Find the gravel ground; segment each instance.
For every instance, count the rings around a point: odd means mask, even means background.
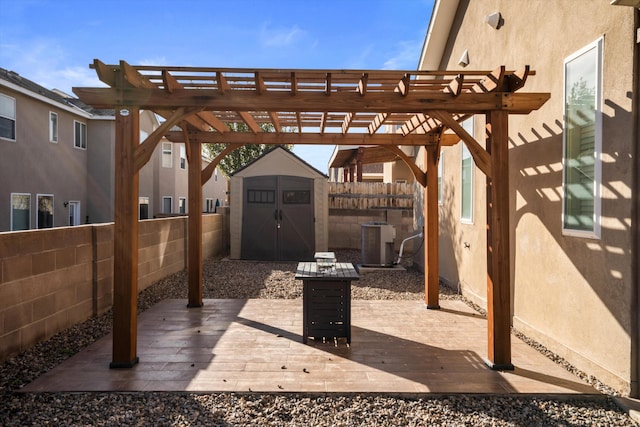
[[[288,426],[434,426],[636,426],[634,422],[617,407],[611,397],[617,394],[593,378],[580,372],[542,346],[513,331],[521,338],[550,358],[593,385],[605,394],[601,397],[554,397],[470,395],[400,396],[381,394],[347,394],[181,393],[15,393],[23,386],[110,331],[111,327],[111,311],[69,329],[0,364],[0,426],[86,425],[107,426],[260,426],[265,425]],[[204,267],[204,298],[302,298],[302,284],[294,280],[295,263],[266,263],[219,260],[206,260]],[[352,299],[424,299],[423,275],[409,268],[406,272],[366,273],[352,290]],[[165,298],[187,298],[186,273],[181,272],[158,282],[140,294],[138,311],[143,311]],[[337,251],[340,261],[359,262],[359,251]],[[441,299],[463,298],[443,285]]]

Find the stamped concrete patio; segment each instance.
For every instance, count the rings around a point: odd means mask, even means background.
[[[353,300],[352,305],[352,342],[349,346],[343,341],[302,343],[302,300],[236,299],[206,299],[202,308],[186,308],[186,300],[164,300],[140,315],[138,321],[138,364],[132,369],[110,369],[112,337],[108,335],[22,388],[23,392],[96,391],[285,392],[377,392],[402,393],[599,394],[594,389],[517,338],[512,336],[512,360],[516,370],[500,372],[489,369],[484,362],[487,346],[486,321],[460,300],[441,300],[441,310],[427,310],[421,301],[377,301]]]

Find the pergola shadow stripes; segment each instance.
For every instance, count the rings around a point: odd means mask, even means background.
[[[416,179],[425,189],[425,301],[427,308],[439,309],[437,170],[440,148],[462,142],[467,146],[478,168],[485,174],[487,183],[487,261],[488,365],[495,369],[511,369],[510,303],[508,118],[510,114],[527,114],[541,107],[551,94],[518,92],[535,72],[526,67],[510,72],[503,65],[492,71],[463,71],[332,70],[220,68],[153,66],[133,66],[123,61],[111,66],[94,59],[93,67],[106,88],[73,88],[74,93],[85,103],[96,108],[114,108],[116,117],[113,342],[112,367],[133,367],[137,362],[137,273],[138,257],[137,226],[138,174],[163,136],[173,142],[185,144],[189,166],[188,203],[188,307],[202,307],[202,187],[222,158],[244,144],[306,144],[362,146],[359,162],[378,162],[388,159],[400,159],[407,163]],[[140,110],[150,110],[165,118],[165,122],[141,143],[138,118]],[[486,117],[486,149],[459,125],[466,118],[480,114]],[[201,143],[225,143],[227,148],[201,171]],[[399,146],[425,146],[424,171]],[[231,132],[229,123],[245,123],[249,132]],[[260,124],[271,123],[276,132],[263,132]],[[393,133],[382,132],[386,128],[396,129]],[[170,130],[179,125],[180,131]]]

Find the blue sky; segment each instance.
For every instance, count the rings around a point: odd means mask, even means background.
[[[56,88],[70,93],[73,86],[101,86],[89,65],[95,57],[108,64],[124,60],[131,64],[176,65],[222,67],[279,68],[384,69],[416,69],[433,5],[433,0],[248,0],[241,1],[204,0],[0,0],[0,67],[12,70],[48,88]],[[319,170],[326,172],[332,147],[297,145],[293,151]]]

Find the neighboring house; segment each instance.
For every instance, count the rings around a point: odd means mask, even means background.
[[[502,0],[477,1],[461,0],[436,0],[418,69],[443,70],[492,70],[501,65],[513,70],[528,65],[537,73],[526,82],[528,90],[551,93],[551,99],[539,110],[524,116],[511,116],[509,125],[511,272],[512,276],[512,325],[589,375],[624,393],[639,396],[639,270],[640,142],[639,133],[640,13],[638,0],[547,0],[543,2]],[[462,143],[442,149],[439,165],[440,205],[440,273],[442,280],[460,288],[463,294],[482,306],[486,306],[487,276],[484,249],[486,245],[486,181]],[[485,117],[474,116],[462,124],[483,145]]]
[[[113,221],[114,177],[115,117],[112,110],[96,110],[61,92],[49,90],[13,72],[0,68],[0,232],[44,228]],[[186,213],[187,177],[186,163],[183,144],[173,144],[164,139],[158,145],[150,162],[140,171],[140,218],[145,219],[163,213]],[[227,179],[216,173],[203,187],[203,212],[214,212],[217,201],[220,205],[226,204]],[[144,110],[141,114],[141,139],[159,126],[157,116]]]

